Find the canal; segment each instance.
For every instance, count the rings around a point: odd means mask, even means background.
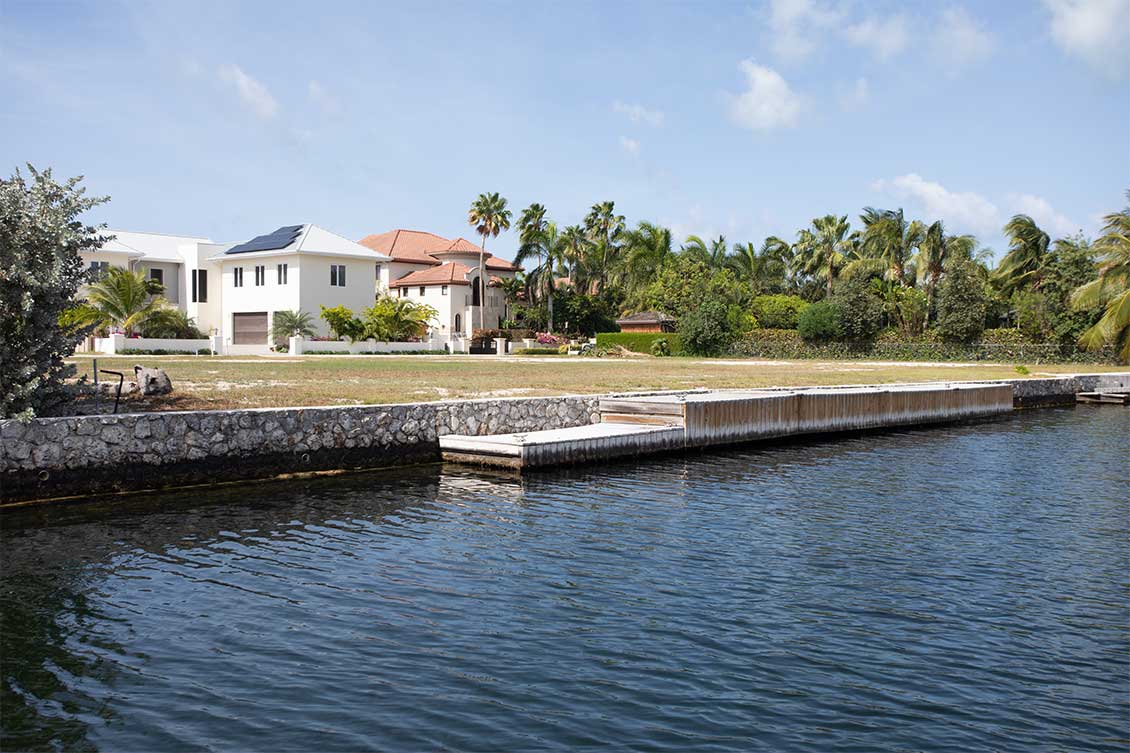
[[[1031,411],[984,423],[786,443],[513,477],[438,466],[310,480],[274,482],[10,512],[0,517],[0,668],[3,678],[0,750],[210,751],[516,750],[795,751],[1126,750],[1130,733],[1130,410],[1111,406]]]

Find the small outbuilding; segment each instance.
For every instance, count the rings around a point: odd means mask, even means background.
[[[622,332],[658,333],[665,332],[674,332],[676,328],[676,319],[663,313],[651,311],[633,314],[617,320],[616,323]]]

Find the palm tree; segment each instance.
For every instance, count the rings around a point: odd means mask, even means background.
[[[87,296],[88,302],[97,312],[102,322],[107,326],[120,328],[125,334],[130,335],[155,313],[168,305],[161,295],[165,289],[162,284],[148,277],[141,271],[133,271],[120,267],[111,267],[102,278],[88,287]]]
[[[617,243],[625,229],[625,216],[615,214],[615,205],[613,201],[606,201],[594,205],[584,219],[584,226],[597,254],[596,264],[598,271],[597,279],[598,285],[592,292],[596,293],[603,290],[608,280],[610,263],[614,260],[620,250]]]
[[[1009,239],[1009,251],[1001,260],[993,276],[1003,294],[1008,295],[1025,286],[1039,287],[1048,258],[1050,239],[1049,235],[1038,227],[1034,220],[1026,215],[1014,215],[1004,227],[1004,233]]]
[[[566,245],[554,222],[548,222],[536,233],[532,231],[523,235],[525,241],[516,255],[515,263],[523,266],[527,259],[536,257],[540,262],[526,273],[527,288],[530,290],[532,302],[544,296],[547,303],[547,326],[551,333],[553,329],[553,296],[556,284],[556,270],[566,259]]]
[[[364,335],[380,341],[395,342],[406,341],[413,337],[421,337],[427,332],[429,325],[438,315],[436,309],[428,305],[411,301],[410,299],[383,295],[372,306],[363,312]]]
[[[1124,363],[1130,363],[1130,206],[1121,211],[1105,216],[1103,234],[1093,246],[1101,255],[1096,279],[1076,289],[1072,296],[1072,304],[1077,309],[1085,309],[1105,304],[1104,314],[1096,324],[1082,334],[1079,343],[1092,351],[1111,343],[1117,347],[1120,360]]]
[[[924,283],[927,300],[928,317],[933,308],[935,290],[943,272],[951,260],[972,260],[976,244],[974,237],[969,235],[949,236],[945,234],[943,222],[939,220],[928,226],[923,234],[919,247],[917,259],[918,279]]]
[[[855,236],[849,235],[850,225],[846,216],[827,215],[813,220],[811,228],[799,231],[796,246],[796,258],[800,268],[804,273],[817,278],[825,277],[827,295],[831,295],[835,277],[855,244]]]
[[[575,287],[579,290],[585,289],[580,278],[580,273],[585,259],[589,252],[591,246],[591,242],[584,229],[579,225],[566,226],[561,233],[562,241],[564,245],[567,273]]]
[[[894,210],[883,210],[866,207],[861,216],[864,227],[862,239],[864,258],[880,259],[883,263],[885,277],[898,281],[900,287],[908,287],[907,273],[914,251],[921,245],[926,227],[919,221],[907,222],[902,209]]]
[[[147,317],[141,326],[141,330],[144,337],[198,339],[203,337],[193,318],[188,316],[187,312],[172,306],[168,306],[157,310]]]
[[[712,269],[719,269],[725,266],[728,251],[725,237],[721,235],[716,239],[708,243],[696,235],[689,235],[681,249],[681,253],[699,262]]]
[[[272,336],[276,341],[285,340],[291,337],[313,337],[315,333],[312,314],[294,310],[282,310],[274,312],[272,319]]]
[[[672,237],[670,229],[642,220],[635,229],[624,232],[624,252],[626,259],[628,288],[638,290],[652,280],[672,254]]]
[[[779,287],[784,281],[787,271],[787,263],[776,253],[780,247],[770,246],[768,238],[759,253],[752,242],[734,244],[732,255],[727,257],[727,265],[739,280],[746,280],[751,299],[771,288]],[[789,249],[787,243],[784,248]]]
[[[485,265],[485,243],[487,236],[497,237],[500,233],[510,229],[512,212],[507,208],[507,200],[495,192],[481,194],[472,204],[468,213],[468,221],[482,237],[479,259],[479,328],[483,328],[486,295],[487,275]]]

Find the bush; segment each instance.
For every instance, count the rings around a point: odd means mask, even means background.
[[[650,333],[628,332],[605,332],[596,334],[597,347],[607,349],[616,346],[620,346],[630,351],[640,353],[650,353],[653,343],[658,339],[667,339],[672,355],[682,355],[683,351],[680,333]]]
[[[670,342],[666,337],[661,337],[654,340],[650,348],[650,352],[652,356],[661,357],[669,357],[671,354]]]
[[[937,318],[937,328],[943,339],[949,342],[967,343],[976,341],[985,329],[985,320],[987,300],[985,286],[970,263],[965,262],[952,265],[946,272],[938,289]]]
[[[835,308],[840,337],[848,340],[861,341],[871,340],[882,328],[883,311],[882,304],[875,294],[869,281],[860,277],[843,280],[835,291],[829,302]]]
[[[774,329],[793,329],[797,327],[799,314],[810,305],[798,296],[777,294],[757,296],[750,305],[760,327]]]
[[[685,315],[680,321],[680,334],[684,351],[690,355],[703,356],[717,356],[727,351],[738,337],[730,318],[728,307],[718,300],[707,300]]]
[[[321,317],[328,325],[335,340],[347,340],[354,342],[362,338],[365,327],[363,322],[353,314],[351,310],[342,305],[331,308],[322,305],[321,310]]]
[[[839,319],[839,310],[835,305],[823,301],[812,304],[805,308],[798,318],[797,330],[803,340],[807,342],[818,342],[838,339],[841,335]]]

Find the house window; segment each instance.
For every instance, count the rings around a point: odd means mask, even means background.
[[[382,268],[382,264],[379,263],[375,265],[375,274],[377,282],[379,282],[381,278]]]
[[[108,272],[110,264],[105,261],[92,261],[89,266],[90,274],[90,278],[93,280],[101,280]]]
[[[330,264],[330,285],[337,287],[345,287],[346,283],[346,269],[345,265]]]
[[[286,285],[288,280],[288,263],[277,264],[277,285]]]
[[[402,287],[398,289],[399,297],[406,297],[407,293],[407,288],[403,287]]]
[[[448,287],[447,285],[443,285],[442,287],[441,285],[441,295],[445,296],[448,295]]]
[[[420,285],[419,290],[419,294],[421,297],[425,296],[425,287]]]
[[[234,267],[233,270],[233,287],[243,287],[243,267]]]
[[[191,275],[192,297],[192,302],[196,302],[203,303],[207,302],[207,270],[197,269],[192,271]]]
[[[460,332],[462,331],[461,320],[461,315],[456,313],[455,318],[455,322],[454,327],[455,331]]]
[[[164,270],[160,269],[152,268],[149,271],[149,278],[155,281],[163,286],[164,282],[163,275]]]
[[[255,265],[255,286],[261,286],[265,285],[265,265]]]

